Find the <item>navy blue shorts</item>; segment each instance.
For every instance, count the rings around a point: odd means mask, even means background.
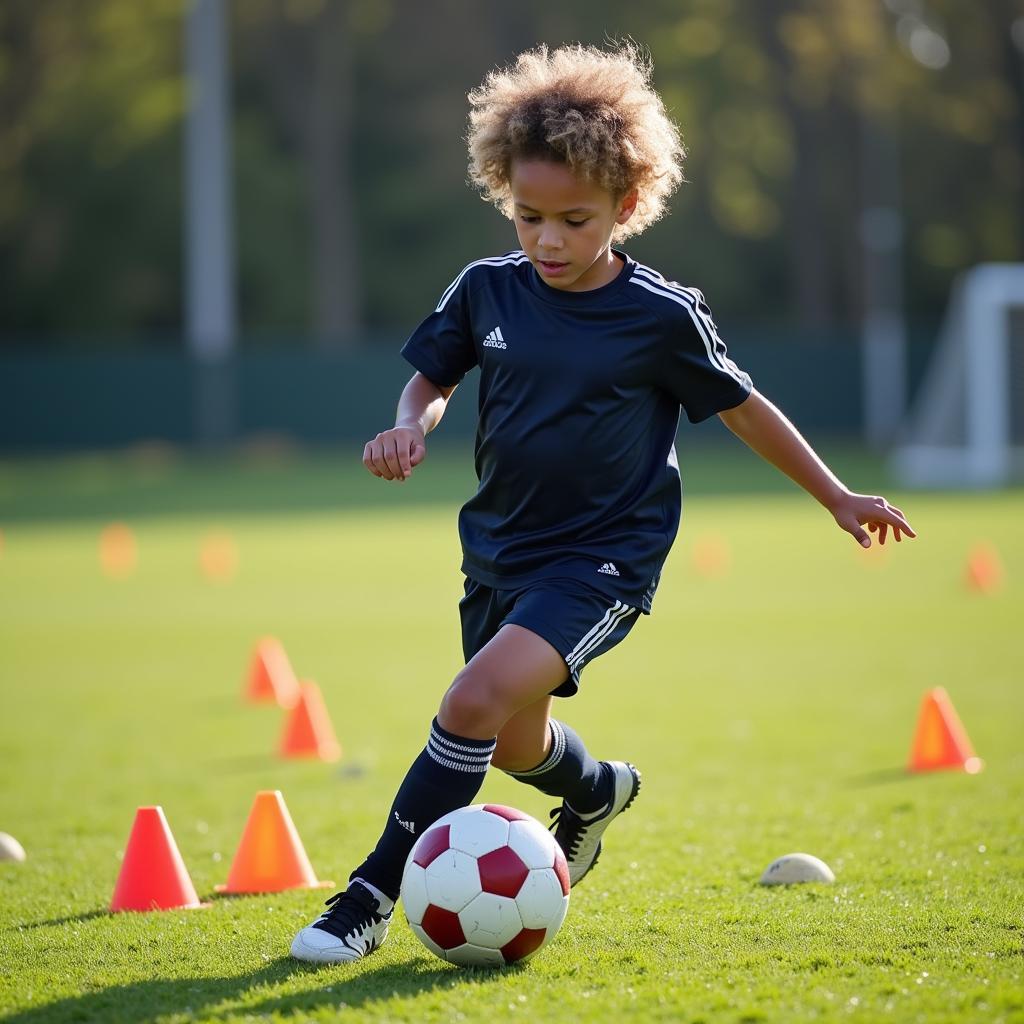
[[[514,590],[495,590],[468,578],[465,583],[465,595],[459,604],[464,652],[466,663],[492,639],[501,627],[507,624],[516,624],[542,637],[560,653],[567,664],[567,679],[551,693],[562,698],[572,696],[578,691],[580,674],[585,664],[616,646],[630,631],[638,617],[636,608],[614,599],[573,579],[546,580]]]

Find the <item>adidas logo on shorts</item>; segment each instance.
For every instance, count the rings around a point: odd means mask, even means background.
[[[600,573],[612,576],[619,576],[621,575],[614,563],[606,562],[597,570]]]

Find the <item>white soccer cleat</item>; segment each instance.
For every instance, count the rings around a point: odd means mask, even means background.
[[[354,880],[347,890],[336,894],[326,901],[329,909],[310,925],[304,928],[295,936],[290,949],[291,957],[307,962],[336,964],[354,961],[369,955],[381,945],[387,937],[392,912],[380,915],[378,901],[366,887]]]
[[[565,801],[551,812],[555,837],[565,855],[568,864],[571,886],[575,886],[595,865],[601,852],[601,837],[615,817],[630,807],[638,792],[641,784],[641,774],[631,763],[618,761],[601,762],[612,771],[614,784],[612,799],[607,807],[595,815],[579,815]]]

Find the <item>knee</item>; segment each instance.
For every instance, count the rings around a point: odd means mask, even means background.
[[[443,728],[458,735],[473,738],[485,739],[496,736],[512,712],[505,706],[506,702],[499,686],[478,670],[472,670],[467,666],[456,677],[442,700],[438,715],[439,722]]]

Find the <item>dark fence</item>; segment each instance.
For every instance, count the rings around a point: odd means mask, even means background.
[[[200,443],[205,406],[207,424],[211,400],[220,408],[221,440],[242,440],[264,435],[281,435],[299,442],[318,444],[366,439],[390,424],[398,394],[411,371],[398,354],[396,345],[331,356],[301,347],[243,350],[216,375],[214,388],[184,352],[147,349],[83,353],[19,350],[0,353],[0,449],[10,454],[125,446],[153,440],[188,445]],[[802,428],[815,435],[857,439],[861,434],[861,358],[855,334],[824,340],[761,332],[732,337],[729,351],[762,390]],[[446,415],[444,430],[448,436],[471,435],[475,419],[476,374],[470,374]],[[911,377],[918,377],[923,348],[919,342],[912,346]]]

